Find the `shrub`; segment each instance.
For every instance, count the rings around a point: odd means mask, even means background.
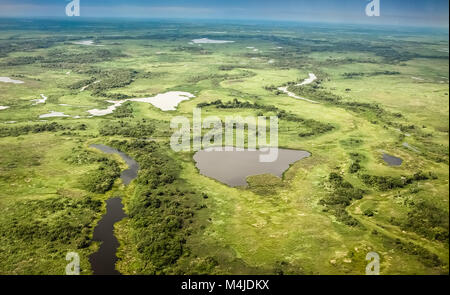
[[[116,179],[120,176],[121,170],[116,161],[110,160],[106,158],[102,158],[103,160],[99,168],[86,174],[82,179],[82,184],[84,188],[90,192],[102,194],[110,190],[112,187]]]

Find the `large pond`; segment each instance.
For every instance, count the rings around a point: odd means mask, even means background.
[[[403,160],[400,158],[384,153],[383,156],[383,160],[390,166],[400,166],[402,164]]]
[[[114,236],[114,224],[126,217],[120,197],[113,197],[106,201],[106,213],[99,222],[94,230],[93,239],[95,241],[101,242],[99,250],[91,255],[89,259],[94,275],[116,275],[121,274],[114,268],[117,261],[116,251],[119,246],[118,239]],[[129,168],[121,172],[121,181],[127,186],[131,181],[137,177],[139,166],[137,162],[126,154],[109,146],[97,144],[93,144],[89,146],[108,154],[118,154],[127,164]]]
[[[264,163],[260,161],[260,155],[267,154],[261,151],[250,151],[246,150],[242,151],[237,150],[231,151],[223,151],[203,150],[199,151],[194,155],[194,159],[201,174],[217,180],[232,187],[243,186],[247,185],[247,177],[256,175],[267,174],[272,174],[276,176],[281,177],[286,170],[294,163],[300,160],[312,156],[309,152],[305,151],[284,149],[278,149],[278,157],[276,161]]]

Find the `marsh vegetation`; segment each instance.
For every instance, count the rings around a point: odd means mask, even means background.
[[[0,213],[0,274],[64,274],[66,252],[80,252],[82,274],[93,273],[88,258],[100,246],[93,238],[93,230],[106,209],[105,200],[121,195],[127,217],[115,224],[114,233],[119,243],[116,271],[126,274],[364,274],[366,252],[375,251],[381,255],[381,274],[448,274],[449,177],[448,53],[439,49],[448,48],[448,31],[436,29],[370,28],[370,35],[365,28],[353,26],[325,28],[310,24],[268,26],[264,24],[188,24],[157,21],[119,23],[93,20],[73,23],[60,20],[1,20],[0,39]],[[175,152],[170,149],[171,118],[182,115],[192,120],[192,110],[198,106],[205,115],[223,119],[228,116],[277,116],[279,120],[279,145],[286,150],[307,151],[311,155],[283,166],[281,174],[248,174],[247,187],[232,187],[201,174],[191,152]],[[92,149],[91,144],[104,144],[129,155],[139,166],[138,176],[125,186],[119,177],[130,166],[123,158]],[[383,159],[383,153],[401,159],[401,165],[390,166]],[[280,91],[280,87],[296,95],[318,103],[293,98]],[[53,112],[67,116],[38,118]],[[41,93],[45,94],[45,103],[35,104]],[[81,40],[92,40],[89,44],[74,44]],[[204,34],[208,31],[225,32],[218,34]]]

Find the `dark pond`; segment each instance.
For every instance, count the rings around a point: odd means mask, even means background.
[[[93,240],[101,242],[101,246],[97,252],[92,254],[89,259],[94,275],[119,275],[120,273],[115,269],[115,265],[118,259],[116,255],[117,249],[119,245],[118,241],[114,235],[114,224],[126,217],[120,197],[115,197],[106,201],[106,213],[99,222],[94,230]],[[128,168],[121,173],[121,181],[127,186],[131,181],[137,177],[139,166],[136,161],[124,153],[111,147],[103,145],[94,144],[89,146],[109,154],[117,154],[127,163]]]
[[[402,164],[403,160],[400,158],[384,153],[383,156],[383,160],[390,166],[400,166]]]
[[[196,163],[196,167],[199,169],[201,174],[217,180],[232,187],[243,186],[247,185],[246,177],[264,174],[272,174],[281,177],[286,170],[294,163],[304,158],[311,157],[310,153],[306,151],[282,149],[278,149],[278,157],[276,161],[267,163],[261,162],[259,156],[266,153],[259,151],[240,151],[236,150],[232,151],[221,151],[203,150],[199,151],[193,156]]]

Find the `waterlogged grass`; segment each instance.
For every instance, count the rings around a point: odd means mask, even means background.
[[[74,32],[65,22],[54,23],[60,30],[40,32],[28,23],[9,21],[20,30],[0,32],[0,76],[23,80],[24,84],[0,83],[0,105],[11,107],[0,111],[0,240],[0,274],[64,274],[66,253],[72,251],[80,253],[82,274],[91,274],[88,257],[99,246],[91,241],[93,228],[105,209],[103,200],[121,194],[128,217],[115,225],[115,232],[120,242],[117,269],[125,274],[364,274],[367,252],[374,251],[381,256],[381,274],[448,274],[448,109],[448,54],[440,49],[448,47],[448,32],[373,31],[363,39],[350,28],[319,29],[310,25],[270,28],[263,25],[184,25],[159,22],[129,23],[127,28],[95,21],[96,33],[81,23]],[[170,120],[179,114],[192,120],[192,108],[219,100],[227,104],[235,99],[287,112],[297,118],[332,126],[332,130],[300,136],[307,125],[280,119],[279,146],[285,148],[306,150],[313,155],[296,163],[280,178],[267,175],[249,177],[249,188],[232,188],[198,173],[191,153],[176,153],[169,150]],[[180,104],[175,111],[164,112],[148,104],[137,102],[104,117],[88,117],[87,110],[108,108],[107,100],[148,97],[168,91],[185,91],[197,96]],[[122,171],[126,167],[119,157],[102,154],[88,147],[93,143],[114,144],[122,147],[144,167],[137,180],[125,188],[117,178],[117,165]],[[318,104],[297,100],[277,91],[278,87],[303,81],[313,72],[319,79],[307,88],[320,99]],[[202,117],[252,116],[276,114],[255,108],[219,108],[209,105],[202,108]],[[363,180],[368,177],[382,182],[411,177],[421,171],[428,177],[386,190]],[[390,167],[382,159],[383,152],[403,159],[401,167]],[[189,44],[190,40],[201,38],[236,41],[226,44]],[[71,117],[40,120],[39,116],[52,111],[63,112]],[[106,181],[100,192],[87,185],[86,177]],[[92,39],[103,47],[76,45],[72,41]],[[54,122],[64,127],[42,129],[35,126]],[[347,198],[352,189],[362,191],[362,198]],[[34,105],[41,93],[48,97],[47,103]],[[339,101],[326,100],[328,93]],[[226,32],[212,35],[207,31]],[[19,33],[27,42],[15,37]],[[336,184],[336,175],[343,179]]]

